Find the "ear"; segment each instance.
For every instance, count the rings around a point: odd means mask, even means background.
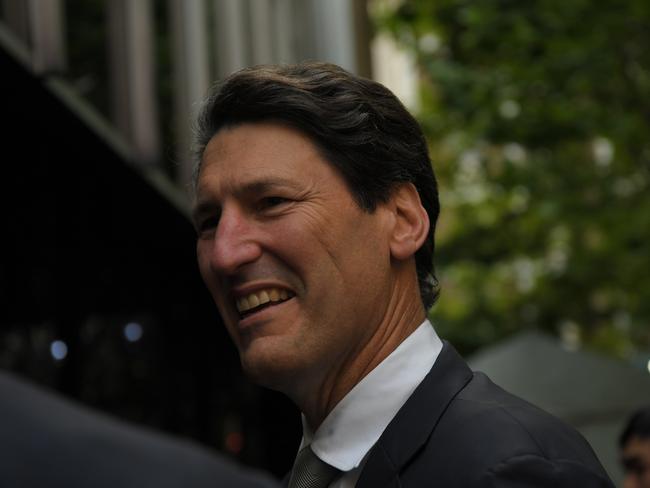
[[[399,260],[404,260],[413,256],[422,245],[427,237],[430,225],[428,215],[422,204],[416,188],[412,183],[405,183],[394,189],[389,202],[390,207],[394,214],[394,219],[390,237],[391,256]]]

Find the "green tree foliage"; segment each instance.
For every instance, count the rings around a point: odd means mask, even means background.
[[[431,313],[439,331],[467,352],[521,329],[533,327],[557,333],[565,338],[624,357],[650,345],[650,44],[650,3],[646,0],[530,0],[406,0],[377,14],[379,28],[388,31],[415,56],[420,76],[420,119],[429,138],[434,167],[440,180],[443,211],[438,230],[437,264],[442,284],[442,297]]]

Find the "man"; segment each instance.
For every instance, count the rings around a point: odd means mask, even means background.
[[[441,342],[425,315],[436,298],[438,286],[433,274],[434,229],[439,209],[436,183],[421,128],[396,97],[380,84],[354,76],[331,64],[308,63],[299,65],[256,67],[230,75],[207,101],[198,124],[195,219],[199,268],[239,352],[244,370],[259,383],[287,394],[303,412],[303,440],[289,479],[289,487],[490,486],[612,486],[592,451],[579,435],[546,414],[497,388],[482,374],[473,374],[450,345]]]
[[[621,435],[619,444],[622,452],[622,462],[625,475],[623,488],[650,488],[650,407],[645,407],[636,412],[630,419],[627,425]]]
[[[129,425],[83,407],[53,393],[37,387],[6,372],[0,371],[0,486],[4,488],[183,488],[227,487],[232,488],[272,488],[277,485],[267,476],[247,471],[231,462],[190,442],[174,439],[162,434]]]

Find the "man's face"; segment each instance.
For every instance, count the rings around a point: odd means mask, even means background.
[[[197,190],[195,221],[198,231],[197,253],[201,274],[215,301],[240,355],[244,369],[262,384],[279,389],[301,382],[319,381],[341,368],[362,349],[384,316],[390,295],[391,263],[388,233],[390,214],[381,204],[371,215],[358,207],[341,176],[320,155],[311,140],[294,129],[271,123],[249,123],[221,130],[210,141],[203,155]]]
[[[623,488],[650,488],[650,438],[632,437],[628,440],[623,449],[622,454],[622,461],[625,473]]]

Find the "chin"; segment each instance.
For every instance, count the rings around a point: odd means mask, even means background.
[[[253,383],[266,388],[284,393],[287,393],[288,379],[292,374],[288,371],[278,367],[277,363],[269,362],[267,363],[257,362],[241,364],[246,375]]]
[[[255,383],[259,385],[267,388],[285,393],[290,389],[295,388],[298,376],[297,372],[301,370],[300,366],[296,363],[296,356],[289,353],[287,349],[283,351],[272,351],[267,348],[263,350],[257,350],[250,348],[240,353],[240,358],[242,367],[247,376]]]

